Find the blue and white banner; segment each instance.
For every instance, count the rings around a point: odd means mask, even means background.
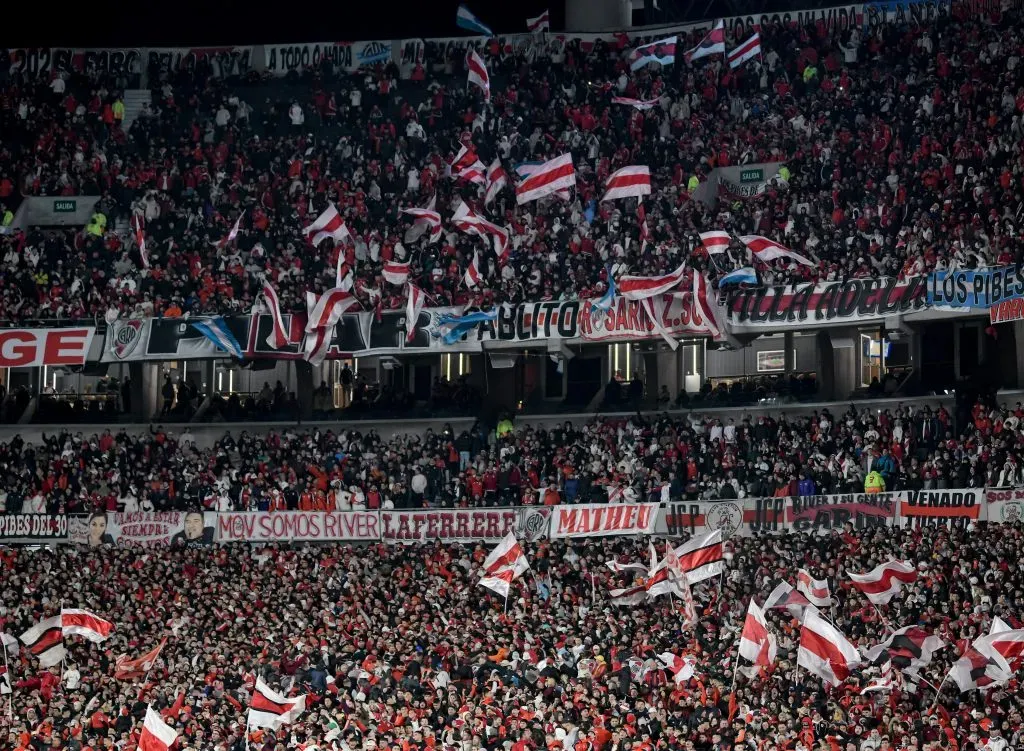
[[[244,352],[238,340],[230,330],[227,323],[223,317],[217,317],[206,321],[193,321],[192,326],[221,350],[240,360],[244,360]]]
[[[938,271],[929,275],[927,285],[927,302],[931,305],[953,308],[974,308],[987,309],[1004,301],[1016,299],[1024,297],[1024,274],[1018,265],[974,270]]]

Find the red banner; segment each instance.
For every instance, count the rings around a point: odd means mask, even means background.
[[[551,535],[553,539],[563,538],[639,534],[651,534],[655,532],[658,517],[659,503],[651,504],[599,504],[552,507]]]

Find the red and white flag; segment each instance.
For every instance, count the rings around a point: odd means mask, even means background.
[[[601,200],[608,201],[629,197],[637,197],[651,194],[651,178],[649,168],[645,166],[628,166],[620,169],[611,174],[606,181],[606,192]]]
[[[144,214],[140,211],[135,211],[132,215],[130,221],[130,228],[140,254],[141,261],[144,268],[150,268],[150,263],[146,246],[145,237],[145,221]]]
[[[67,654],[63,644],[63,638],[62,619],[60,615],[55,615],[36,624],[21,635],[20,639],[30,653],[37,657],[41,667],[46,668],[60,663]]]
[[[480,284],[482,280],[482,276],[480,271],[479,264],[478,252],[474,251],[473,257],[464,275],[464,282],[467,287],[471,289],[476,289]]]
[[[417,218],[413,225],[424,225],[429,232],[428,241],[431,243],[437,242],[440,238],[442,233],[442,222],[440,213],[434,210],[427,208],[405,208],[400,212]],[[410,241],[407,236],[406,241]],[[420,235],[416,235],[416,239]]]
[[[271,316],[273,324],[271,333],[265,340],[271,349],[276,350],[290,343],[289,333],[285,326],[278,296],[275,289],[269,281],[264,281],[261,297],[253,308],[265,311]]]
[[[302,713],[305,708],[306,695],[302,695],[292,698],[288,698],[272,690],[261,678],[257,677],[255,691],[251,699],[247,722],[247,727],[268,728],[275,730],[284,725],[293,723]]]
[[[852,669],[861,663],[861,659],[856,647],[836,628],[822,617],[816,609],[807,608],[801,629],[797,663],[830,685],[839,685],[849,676]]]
[[[165,723],[159,714],[150,705],[147,709],[138,745],[138,751],[167,751],[176,741],[178,733]]]
[[[693,274],[693,298],[694,312],[698,314],[713,337],[718,338],[722,328],[719,323],[717,310],[716,306],[712,303],[713,295],[709,295],[709,290],[713,289],[704,273],[695,270]],[[651,303],[649,298],[644,304]]]
[[[783,581],[776,586],[766,599],[764,605],[765,610],[777,608],[787,608],[794,618],[801,618],[803,609],[812,606],[806,597],[787,582]]]
[[[804,595],[811,604],[820,607],[829,607],[831,603],[830,588],[827,580],[815,580],[805,569],[799,569],[797,576],[797,590]]]
[[[761,54],[761,49],[759,32],[754,32],[752,36],[728,53],[728,59],[730,68],[735,69],[741,66],[749,60]]]
[[[874,692],[887,692],[902,689],[902,674],[898,671],[894,670],[891,661],[887,661],[881,668],[881,673],[860,691],[860,695],[865,695]]]
[[[308,311],[308,318],[305,331],[311,333],[319,329],[332,329],[340,319],[343,314],[352,308],[360,304],[350,290],[337,287],[326,292],[317,299],[312,309]]]
[[[475,184],[484,184],[486,177],[486,169],[474,150],[467,146],[463,145],[450,166],[450,172],[453,179],[466,181]]]
[[[651,235],[646,215],[646,211],[642,198],[639,198],[637,208],[637,217],[639,228],[639,239],[641,246],[641,252],[645,249],[647,243],[650,241]]]
[[[544,9],[543,13],[536,17],[532,18],[528,18],[526,22],[529,33],[536,33],[549,30],[550,26],[549,11]]]
[[[468,76],[467,85],[471,84],[477,86],[483,93],[485,101],[490,101],[489,77],[484,60],[473,48],[469,50],[466,61],[468,72]]]
[[[647,590],[645,584],[643,583],[627,587],[609,590],[609,596],[613,604],[620,605],[634,605],[644,601],[647,597]]]
[[[328,355],[333,342],[334,332],[334,328],[321,328],[311,333],[307,333],[304,338],[303,347],[303,358],[307,361],[316,366],[320,365],[324,362]]]
[[[566,153],[552,159],[539,166],[534,172],[519,183],[516,188],[517,201],[520,205],[546,196],[555,193],[560,190],[575,187],[576,179],[571,153]]]
[[[686,572],[689,584],[695,584],[723,573],[725,568],[722,534],[721,529],[715,529],[703,535],[693,537],[673,551],[678,558],[681,569]]]
[[[484,561],[482,576],[480,584],[507,598],[511,582],[530,569],[529,563],[519,543],[512,532],[509,532]]]
[[[401,263],[393,261],[386,261],[383,265],[382,274],[385,280],[389,283],[396,286],[400,286],[404,284],[408,281],[410,270],[410,263]]]
[[[620,295],[632,300],[640,300],[665,293],[677,286],[681,283],[685,275],[685,261],[678,269],[669,274],[654,277],[624,276],[620,277],[617,282],[617,290]]]
[[[659,660],[664,666],[673,676],[673,680],[677,685],[685,682],[689,680],[694,676],[697,662],[695,657],[691,655],[679,656],[669,652],[665,652],[658,655]]]
[[[114,629],[114,624],[88,611],[79,609],[61,609],[61,624],[63,636],[78,635],[94,643],[100,643],[108,639]]]
[[[407,343],[411,342],[414,338],[420,313],[424,307],[425,295],[422,290],[410,283],[407,286],[406,317],[406,327],[407,331],[406,338]]]
[[[137,678],[143,678],[150,670],[159,656],[168,639],[164,638],[155,648],[133,660],[125,655],[120,655],[115,661],[115,678],[119,680],[129,680]]]
[[[891,561],[877,567],[866,574],[859,574],[847,573],[854,586],[873,604],[886,604],[897,594],[901,591],[903,584],[914,582],[917,578],[917,570],[909,561]]]
[[[724,231],[711,231],[709,232],[700,233],[700,238],[705,249],[710,255],[725,253],[728,249],[731,242],[731,237],[729,233]]]
[[[712,29],[702,40],[698,45],[686,53],[687,60],[691,61],[715,54],[725,54],[726,50],[725,45],[725,35],[724,22],[720,19]]]
[[[10,680],[10,676],[6,664],[0,664],[0,696],[7,695],[12,693],[12,686]]]
[[[222,250],[232,243],[237,237],[240,228],[240,224],[245,212],[243,211],[238,216],[232,228],[227,235],[215,244],[218,250]]]
[[[471,210],[467,204],[463,202],[457,208],[451,219],[453,225],[462,232],[476,235],[484,239],[492,238],[496,255],[500,264],[504,265],[507,261],[511,251],[511,234],[509,229],[501,227],[483,218]]]
[[[815,263],[807,258],[767,238],[757,235],[739,236],[739,239],[760,262],[765,263],[781,258],[788,258],[805,265],[813,267]]]
[[[1015,672],[1024,662],[1024,629],[1013,629],[997,616],[993,621],[989,635],[977,639],[984,647],[996,652],[1004,658],[1010,666],[1011,670]]]
[[[487,168],[486,179],[486,190],[484,202],[485,206],[490,204],[497,196],[502,188],[508,184],[508,177],[499,158],[496,157],[492,164]]]
[[[315,248],[323,239],[331,239],[338,243],[351,237],[351,236],[334,204],[330,203],[323,213],[312,223],[303,229],[303,233]]]
[[[648,100],[643,100],[627,97],[621,97],[617,96],[612,98],[612,103],[615,104],[631,106],[642,111],[651,109],[660,104],[660,98],[656,98]]]
[[[769,631],[764,613],[757,605],[755,601],[751,599],[740,637],[739,648],[739,655],[746,660],[757,666],[768,666],[775,662],[777,651],[777,643],[775,637]]]

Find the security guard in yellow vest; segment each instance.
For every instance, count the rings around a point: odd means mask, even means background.
[[[125,114],[125,107],[123,101],[119,98],[112,104],[112,110],[115,121],[119,126],[123,122]]]
[[[101,212],[95,212],[92,216],[86,228],[87,234],[94,237],[100,237],[104,234],[107,222],[105,215]]]
[[[13,222],[14,218],[14,213],[4,205],[2,213],[2,217],[0,217],[0,227],[6,228],[11,226]]]

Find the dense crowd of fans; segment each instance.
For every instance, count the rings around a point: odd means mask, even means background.
[[[716,229],[768,235],[816,260],[815,268],[778,262],[759,268],[761,282],[918,273],[935,267],[1012,263],[1019,260],[1018,231],[1022,72],[1016,43],[1023,23],[1015,11],[980,13],[957,3],[951,16],[918,28],[884,24],[870,31],[772,25],[760,28],[764,55],[733,71],[720,56],[629,72],[628,45],[563,43],[555,37],[526,51],[489,45],[482,51],[493,78],[490,104],[466,84],[462,53],[432,45],[407,80],[394,63],[352,73],[323,67],[275,79],[204,63],[180,72],[155,65],[147,74],[154,101],[125,134],[118,124],[122,80],[73,72],[57,80],[27,80],[15,72],[0,83],[0,204],[28,195],[99,194],[108,223],[104,234],[35,231],[0,236],[5,274],[0,311],[2,318],[102,316],[111,308],[133,315],[248,310],[264,276],[275,281],[287,309],[302,308],[305,291],[333,287],[337,254],[343,253],[365,308],[400,306],[404,292],[379,276],[384,260],[412,260],[412,277],[437,304],[599,295],[611,273],[654,274],[674,269],[684,260],[714,275],[749,261],[738,247],[712,261],[698,249],[697,232]],[[506,167],[572,150],[579,180],[572,198],[516,206],[511,188],[485,209],[476,187],[446,178],[446,162],[471,141],[485,165],[498,155]],[[514,232],[514,251],[503,268],[478,239],[449,231],[436,245],[402,239],[411,222],[399,210],[434,199],[445,220],[460,199]],[[714,166],[784,161],[790,176],[751,201],[722,200],[713,208],[691,200],[690,191]],[[627,164],[647,164],[656,190],[645,203],[652,238],[641,245],[634,200],[599,204],[606,175]],[[337,204],[355,238],[338,250],[325,245],[313,252],[299,231],[331,201]],[[149,270],[126,233],[113,232],[136,208],[144,214]],[[474,250],[482,251],[485,284],[474,292],[460,281]],[[661,100],[647,112],[610,103],[613,96]],[[242,211],[241,233],[236,243],[217,248]]]
[[[987,632],[994,616],[1016,624],[1022,608],[1020,526],[983,525],[979,528],[872,529],[828,536],[735,537],[727,545],[727,573],[694,586],[698,625],[684,631],[679,599],[667,597],[619,608],[609,602],[608,590],[631,577],[610,572],[605,562],[646,559],[647,540],[612,538],[525,544],[533,572],[515,582],[508,603],[477,585],[484,546],[429,543],[401,546],[222,547],[139,551],[113,548],[5,551],[0,562],[0,631],[17,634],[63,606],[85,608],[115,623],[114,636],[99,645],[68,637],[69,657],[59,666],[43,670],[26,650],[9,660],[13,693],[0,699],[12,709],[0,713],[0,743],[11,750],[135,748],[147,706],[153,706],[178,733],[180,751],[434,749],[449,751],[545,749],[583,751],[831,749],[1003,751],[1024,742],[1019,683],[957,696],[947,683],[938,699],[935,691],[966,641]],[[798,567],[829,581],[835,602],[827,617],[861,649],[880,643],[894,628],[912,624],[941,637],[946,645],[924,669],[888,694],[859,694],[879,669],[866,666],[833,690],[795,666],[799,623],[783,608],[768,611],[769,626],[778,636],[778,658],[763,674],[735,661],[739,632],[749,599],[762,602],[778,581],[793,580]],[[245,716],[257,676],[285,695],[307,694],[307,707],[295,724],[245,733]],[[893,557],[914,562],[920,576],[887,605],[873,608],[846,578]],[[113,672],[118,655],[135,658],[167,638],[166,646],[143,679],[117,680]],[[676,685],[656,655],[693,656],[694,677]]]
[[[1024,407],[978,403],[961,428],[943,405],[875,410],[851,408],[835,415],[827,409],[807,414],[716,419],[693,413],[685,417],[658,416],[608,419],[543,428],[502,419],[492,431],[479,422],[471,428],[383,438],[376,430],[285,429],[264,434],[228,432],[210,447],[198,447],[190,429],[176,435],[156,426],[146,436],[108,430],[99,436],[57,431],[35,446],[18,437],[0,445],[0,509],[9,513],[211,509],[215,510],[354,509],[494,506],[646,500],[665,501],[861,492],[868,471],[878,471],[888,489],[1012,487],[1024,485]]]

